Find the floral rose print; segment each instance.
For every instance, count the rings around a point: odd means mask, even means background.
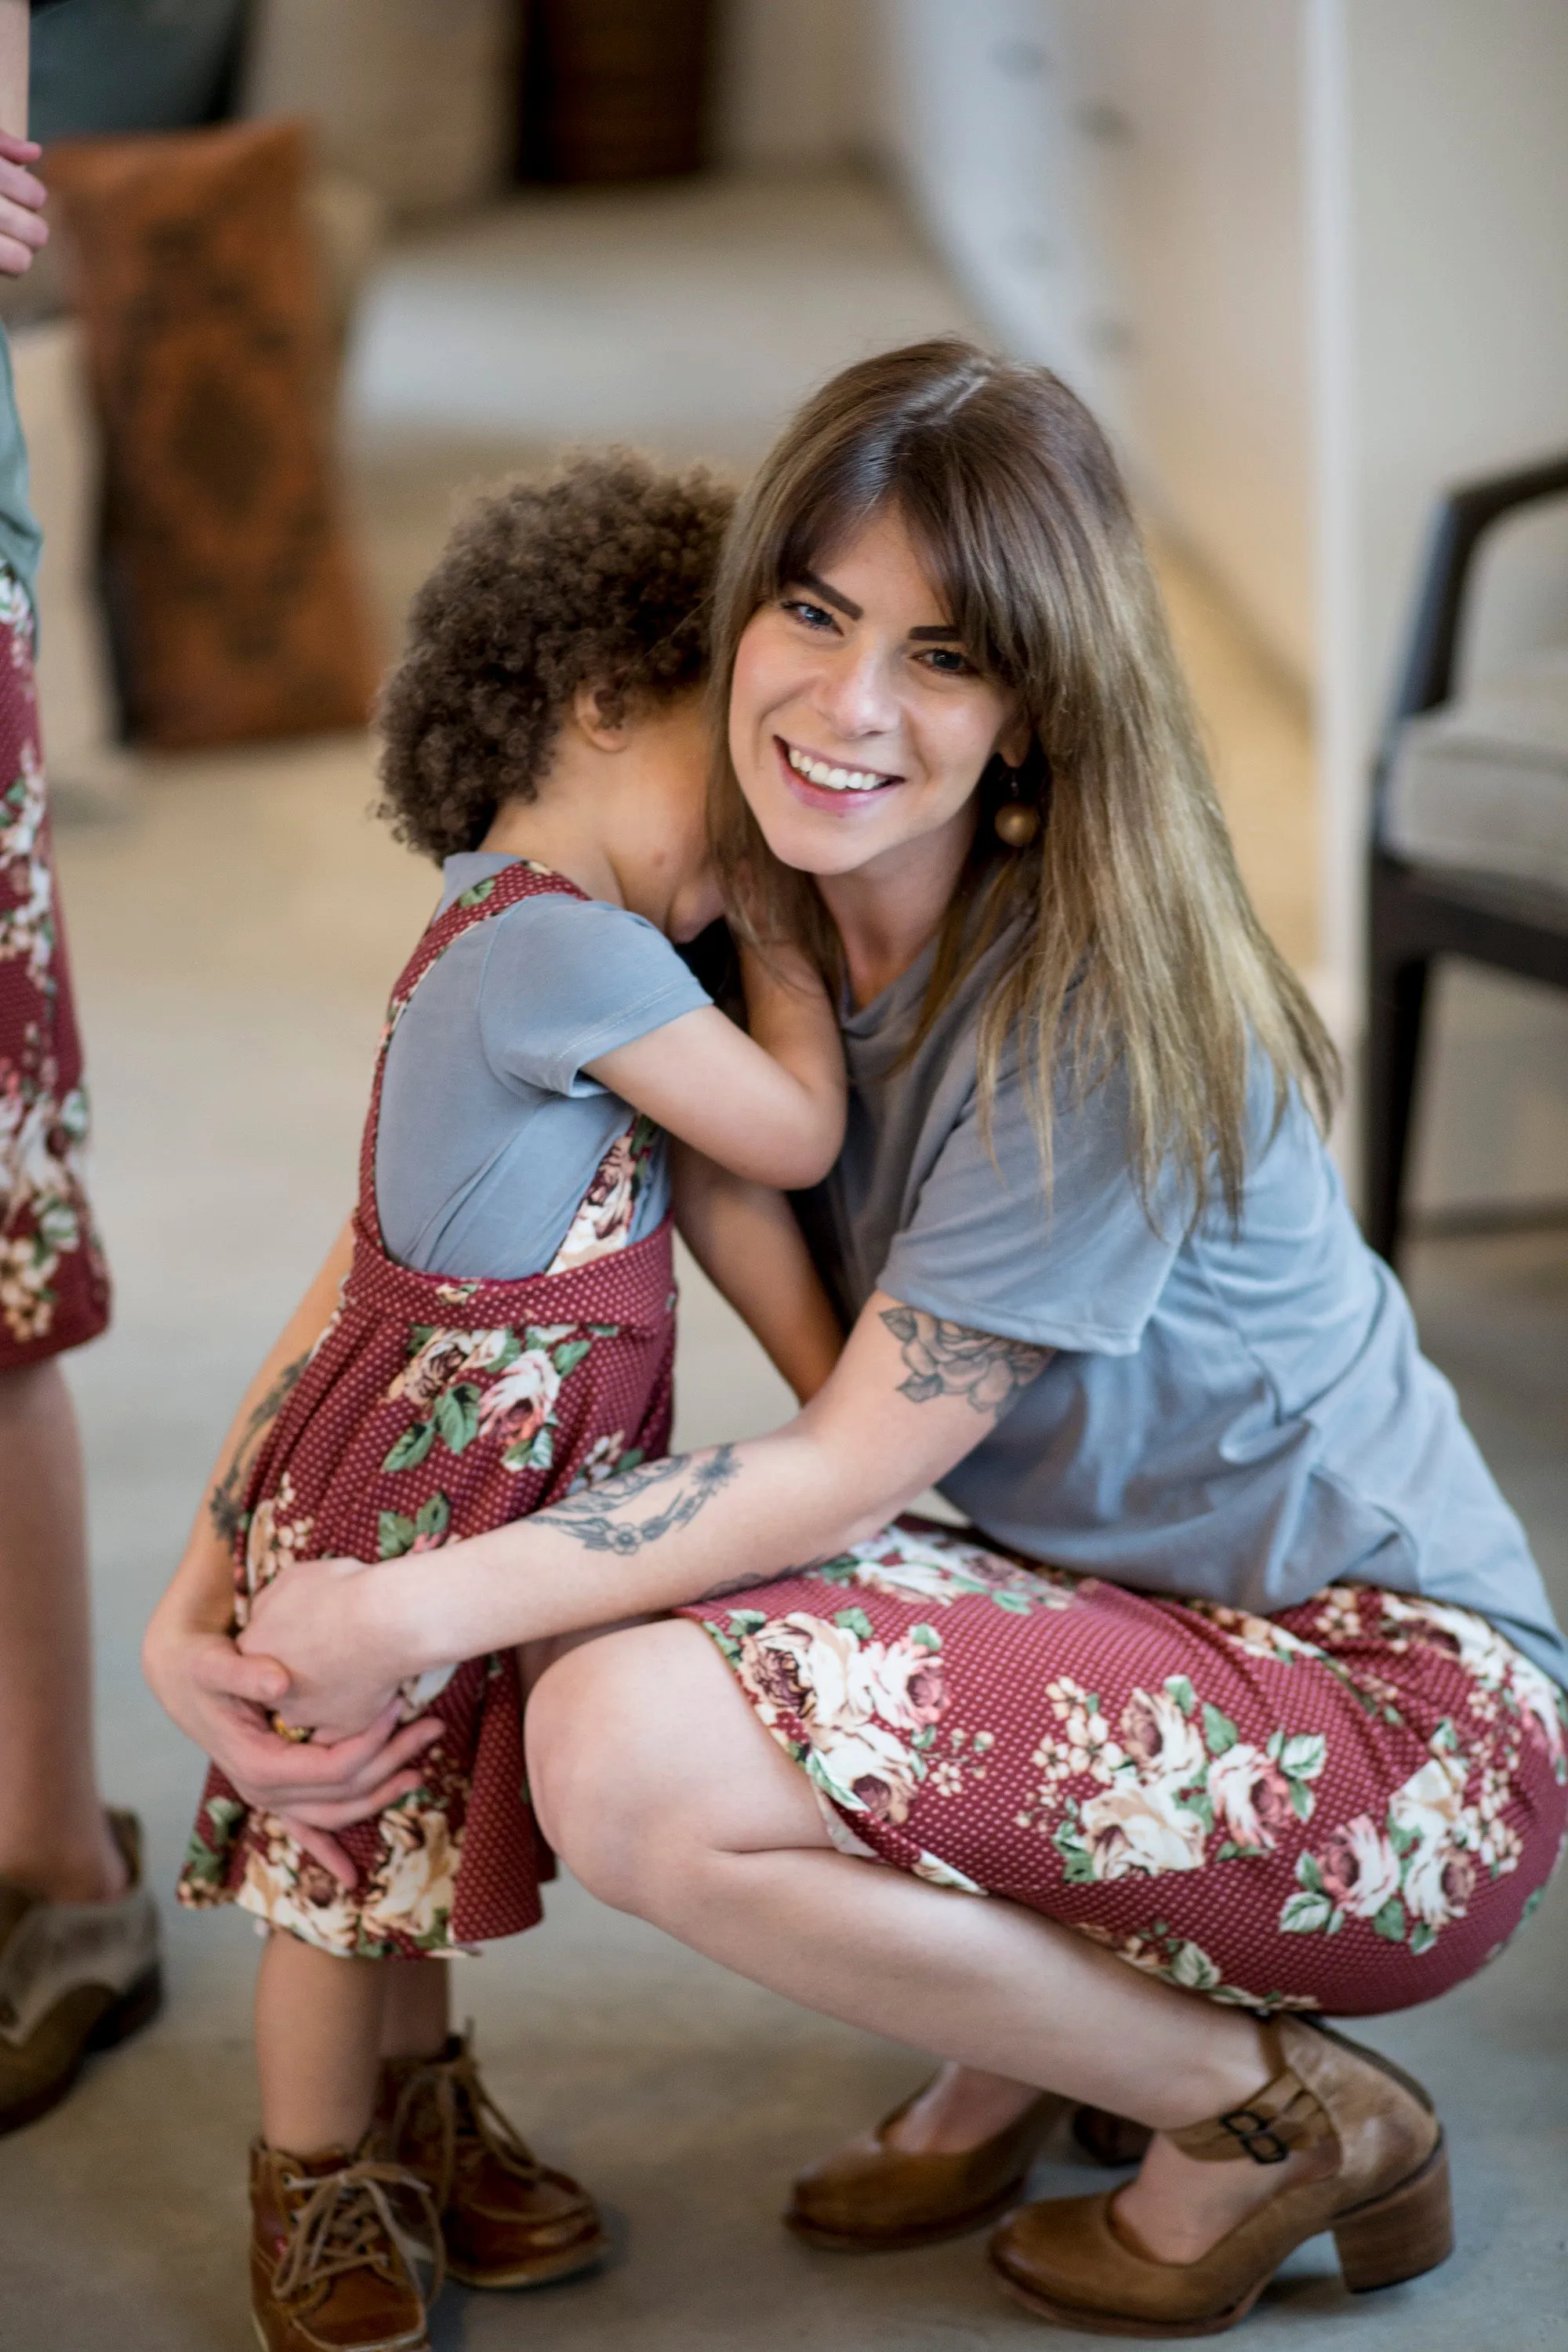
[[[1339,1824],[1296,1862],[1297,1888],[1280,1908],[1279,1927],[1285,1934],[1337,1936],[1349,1919],[1368,1922],[1376,1935],[1420,1955],[1431,1951],[1443,1931],[1467,1916],[1482,1879],[1496,1881],[1519,1868],[1522,1841],[1506,1816],[1512,1777],[1527,1745],[1544,1756],[1559,1786],[1567,1777],[1563,1695],[1490,1625],[1471,1612],[1414,1597],[1340,1588],[1320,1597],[1321,1617],[1361,1629],[1363,1603],[1376,1614],[1380,1634],[1396,1656],[1421,1643],[1448,1652],[1470,1677],[1473,1693],[1468,1712],[1487,1745],[1463,1743],[1452,1719],[1441,1719],[1430,1736],[1428,1758],[1392,1793],[1382,1819],[1363,1811]]]
[[[394,1263],[381,1246],[374,1181],[382,1062],[365,1127],[353,1258],[332,1318],[258,1448],[245,1486],[237,1580],[242,1614],[252,1591],[296,1559],[327,1556],[392,1559],[489,1530],[666,1450],[669,1433],[673,1268],[668,1223],[632,1244],[632,1216],[657,1136],[628,1131],[593,1182],[577,1232],[593,1231],[581,1265],[508,1281],[436,1276]],[[511,1652],[436,1668],[403,1685],[405,1708],[435,1717],[442,1736],[421,1758],[422,1786],[393,1807],[339,1832],[358,1874],[350,1890],[316,1867],[273,1817],[251,1810],[216,1768],[210,1771],[181,1885],[181,1900],[195,1906],[232,1902],[332,1953],[384,1958],[440,1952],[524,1930],[540,1919],[539,1881],[550,1874],[527,1803],[517,1659]],[[438,916],[397,984],[382,1047],[423,974],[463,931],[542,888],[578,898],[567,883],[516,863]],[[931,1697],[910,1660],[890,1661],[885,1699],[915,1722]],[[881,1801],[874,1754],[856,1774],[868,1804]]]
[[[638,1205],[647,1189],[659,1132],[652,1121],[639,1114],[606,1153],[549,1268],[552,1274],[584,1265],[627,1245],[634,1228]]]
[[[615,1476],[640,1466],[646,1456],[643,1448],[626,1445],[625,1432],[619,1430],[596,1439],[584,1455],[567,1489],[570,1496],[593,1488]]]
[[[237,1595],[237,1618],[241,1626],[247,1621],[248,1601],[295,1559],[310,1558],[313,1518],[300,1509],[291,1473],[283,1473],[276,1494],[264,1496],[251,1512],[245,1531],[243,1589]]]
[[[54,880],[47,850],[44,772],[35,746],[27,742],[21,751],[21,772],[0,796],[0,865],[13,896],[0,909],[0,961],[21,961],[32,986],[44,995],[54,993],[53,964],[56,948]],[[0,610],[0,626],[5,626],[5,614]]]
[[[779,1579],[721,1618],[694,1607],[760,1718],[809,1778],[834,1846],[946,1886],[985,1891],[1036,1908],[1173,1985],[1255,2009],[1380,2012],[1447,1989],[1500,1948],[1530,1911],[1566,1823],[1563,1696],[1484,1620],[1371,1587],[1335,1586],[1272,1620],[1215,1603],[1164,1600],[990,1554],[966,1536],[918,1524],[894,1526],[828,1561]]]
[[[89,1213],[82,1174],[89,1114],[60,936],[44,773],[37,740],[30,603],[16,577],[0,565],[0,1360],[16,1363],[91,1338],[107,1320],[108,1278]]]
[[[1206,1862],[1259,1857],[1272,1853],[1283,1827],[1311,1816],[1311,1783],[1323,1770],[1328,1748],[1321,1734],[1272,1732],[1263,1748],[1242,1739],[1236,1723],[1212,1702],[1200,1700],[1189,1676],[1176,1675],[1156,1693],[1134,1687],[1112,1735],[1097,1696],[1065,1679],[1047,1686],[1061,1733],[1043,1740],[1034,1760],[1041,1772],[1037,1806],[1025,1818],[1052,1837],[1069,1883],[1202,1868]],[[1082,1799],[1068,1796],[1056,1815],[1057,1793],[1067,1781],[1085,1774],[1105,1785],[1105,1793]]]
[[[772,1622],[751,1611],[731,1611],[725,1624],[708,1627],[732,1663],[761,1718],[826,1796],[847,1811],[897,1824],[906,1820],[916,1791],[928,1772],[927,1754],[948,1703],[938,1633],[922,1623],[891,1643],[876,1641],[864,1611],[851,1607],[829,1622],[801,1610]]]
[[[510,1326],[475,1330],[414,1325],[408,1332],[408,1361],[386,1391],[386,1402],[409,1402],[420,1417],[403,1427],[381,1465],[390,1473],[419,1468],[438,1441],[456,1457],[482,1435],[504,1441],[503,1465],[511,1471],[548,1470],[553,1462],[553,1438],[562,1384],[588,1356],[600,1331],[564,1324],[526,1327],[521,1335]]]
[[[417,1790],[388,1810],[384,1819],[385,1853],[361,1904],[361,1937],[366,1941],[389,1945],[398,1937],[424,1950],[445,1948],[461,1852],[461,1834],[454,1829],[446,1810]]]
[[[1023,1568],[956,1537],[926,1539],[900,1531],[896,1542],[884,1536],[851,1548],[848,1551],[806,1572],[813,1580],[946,1607],[961,1598],[982,1595],[1002,1609],[1021,1615],[1038,1609],[1067,1609],[1072,1602],[1079,1580],[1048,1567]]]
[[[1297,1787],[1267,1752],[1239,1739],[1214,1759],[1207,1771],[1206,1785],[1215,1811],[1215,1826],[1224,1832],[1223,1857],[1227,1848],[1238,1855],[1272,1853],[1279,1834],[1292,1826],[1297,1812],[1293,1795]]]
[[[1443,1723],[1434,1737],[1432,1757],[1393,1794],[1381,1826],[1364,1812],[1336,1828],[1316,1852],[1302,1853],[1296,1867],[1301,1891],[1287,1899],[1279,1922],[1283,1932],[1337,1934],[1347,1918],[1370,1921],[1375,1933],[1392,1941],[1407,1941],[1416,1953],[1431,1949],[1440,1929],[1466,1916],[1474,1892],[1485,1832],[1480,1806],[1465,1802],[1473,1764],[1460,1750],[1451,1724]],[[1495,1845],[1490,1866],[1494,1877],[1517,1866],[1517,1853]]]
[[[0,1066],[0,1169],[5,1171],[3,1222],[0,1225],[0,1314],[13,1337],[26,1343],[49,1336],[59,1300],[58,1279],[63,1263],[81,1248],[87,1236],[82,1161],[88,1122],[86,1097],[79,1087],[58,1101],[49,1087],[12,1064]]]
[[[1185,1990],[1199,1991],[1224,2004],[1274,2010],[1312,2011],[1321,2005],[1312,1996],[1276,1992],[1260,1995],[1225,1981],[1221,1969],[1200,1944],[1171,1928],[1163,1919],[1156,1919],[1145,1929],[1119,1933],[1095,1922],[1079,1922],[1075,1931],[1113,1951],[1131,1964]]]

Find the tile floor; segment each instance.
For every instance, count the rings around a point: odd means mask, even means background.
[[[159,1882],[171,1883],[198,1782],[198,1763],[140,1685],[135,1641],[174,1558],[231,1403],[343,1213],[382,996],[431,899],[430,877],[374,826],[369,751],[353,740],[159,765],[130,818],[68,832],[60,856],[96,1094],[98,1196],[120,1289],[114,1331],[72,1364],[90,1453],[106,1781],[147,1817]],[[546,1929],[471,1966],[462,1983],[498,2087],[546,2153],[590,2176],[615,2217],[616,2256],[593,2280],[521,2299],[447,2294],[437,2317],[438,2347],[737,2352],[918,2352],[1043,2341],[1041,2328],[992,2293],[973,2242],[874,2262],[811,2253],[773,2221],[791,2168],[900,2096],[922,2073],[919,2055],[797,2011],[561,1885]],[[452,483],[503,462],[531,462],[570,431],[750,457],[801,390],[858,349],[963,320],[963,307],[876,195],[849,187],[679,190],[651,197],[536,203],[395,256],[374,291],[356,376],[355,450],[377,590],[392,612],[433,551]],[[243,2145],[255,2122],[246,2018],[255,1946],[245,1922],[169,1910],[171,2007],[140,2043],[93,2068],[68,2108],[0,2147],[0,2347],[30,2352],[236,2352],[250,2341],[243,2298]],[[1534,2352],[1564,2344],[1564,1901],[1560,1892],[1526,1937],[1482,1981],[1377,2029],[1376,2038],[1426,2075],[1447,2109],[1458,2158],[1461,2251],[1434,2280],[1351,2307],[1323,2242],[1302,2250],[1247,2329],[1259,2347],[1355,2343],[1373,2352]],[[1427,1333],[1568,1601],[1568,1238],[1429,1244],[1415,1255],[1415,1290]],[[1297,893],[1309,821],[1299,720],[1259,675],[1224,615],[1195,591],[1184,637],[1253,855],[1255,885],[1292,954],[1310,955],[1311,908]],[[727,1310],[695,1277],[685,1291],[679,1436],[698,1443],[769,1425],[784,1408],[779,1384]],[[1079,2187],[1083,2176],[1047,2166],[1040,2186]]]

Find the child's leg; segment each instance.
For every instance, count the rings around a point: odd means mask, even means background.
[[[303,2156],[335,2147],[354,2149],[370,2126],[374,2106],[389,1969],[387,1962],[330,1955],[284,1931],[273,1931],[268,1939],[258,1978],[255,2019],[264,2136],[269,2147]]]
[[[380,2046],[382,2058],[441,2057],[450,2030],[449,1961],[433,1957],[422,1959],[395,1959],[380,1964],[385,1981]]]

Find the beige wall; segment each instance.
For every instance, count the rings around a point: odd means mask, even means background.
[[[1314,669],[1310,519],[1310,432],[1298,0],[970,0],[961,12],[943,0],[879,0],[878,56],[895,104],[884,113],[893,159],[938,242],[1010,346],[1047,361],[1085,394],[1113,430],[1143,495],[1222,583],[1281,662],[1304,684]]]

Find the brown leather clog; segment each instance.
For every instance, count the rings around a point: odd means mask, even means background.
[[[1023,2185],[1030,2165],[1065,2105],[1055,2094],[1041,2094],[1013,2124],[971,2149],[954,2153],[918,2153],[889,2145],[887,2135],[922,2094],[919,2091],[876,2126],[803,2172],[795,2180],[785,2226],[816,2246],[841,2252],[895,2251],[963,2235],[1005,2210]],[[1139,2160],[1151,2137],[1143,2126],[1087,2107],[1074,2112],[1073,2136],[1086,2155],[1103,2165],[1117,2166]]]
[[[1277,2163],[1295,2148],[1320,2148],[1323,2169],[1284,2187],[1194,2263],[1166,2263],[1153,2257],[1116,2213],[1116,2191],[1092,2198],[1045,2200],[1020,2208],[995,2231],[988,2257],[1011,2295],[1041,2318],[1084,2332],[1173,2339],[1224,2332],[1246,2315],[1289,2252],[1321,2231],[1332,2230],[1346,2286],[1359,2293],[1415,2277],[1443,2262],[1453,2247],[1448,2178],[1442,2130],[1424,2089],[1388,2061],[1320,2025],[1288,2016],[1267,2030],[1276,2072],[1248,2106],[1169,2136],[1177,2147],[1199,2159]]]

